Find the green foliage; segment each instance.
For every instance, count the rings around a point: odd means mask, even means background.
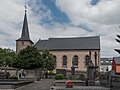
[[[55,75],[57,73],[52,72],[54,71],[50,71],[49,70],[48,75]]]
[[[55,67],[55,62],[56,64],[55,59],[53,56],[49,51],[48,49],[44,49],[42,52],[42,57],[41,55],[43,62],[43,68],[46,70],[53,70]]]
[[[13,61],[16,59],[16,55],[14,51],[13,50],[4,48],[5,49],[0,48],[0,66],[12,66]]]
[[[55,80],[63,80],[64,79],[64,75],[62,74],[56,74],[55,76]]]
[[[83,81],[85,81],[86,80],[85,75],[86,74],[80,74],[79,79]]]
[[[28,46],[28,47],[20,51],[18,55],[17,56],[16,60],[14,61],[13,66],[14,67],[22,69],[30,69],[41,68],[43,64],[42,59],[41,61],[41,56],[38,50],[34,47],[32,47]]]

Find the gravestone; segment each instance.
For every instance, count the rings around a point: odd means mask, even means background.
[[[4,72],[0,72],[0,79],[5,79],[6,77],[5,78],[5,73]]]
[[[95,85],[95,67],[93,63],[92,62],[91,60],[88,64],[88,74],[87,72],[88,76],[88,86],[92,86]]]

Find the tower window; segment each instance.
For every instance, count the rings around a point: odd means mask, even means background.
[[[24,42],[22,40],[22,45],[24,45]]]

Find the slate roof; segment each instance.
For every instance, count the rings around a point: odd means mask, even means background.
[[[47,49],[52,50],[89,50],[93,49],[96,50],[100,50],[100,37],[98,36],[94,36],[92,37],[84,37],[70,38],[50,38],[47,40],[38,40],[38,41],[34,46],[39,50]]]
[[[113,61],[114,60],[116,64],[120,64],[120,57],[113,57]]]
[[[22,31],[21,38],[20,38],[15,41],[31,41],[33,43],[30,38],[29,35],[29,31],[27,19],[26,10],[25,13],[23,25]]]

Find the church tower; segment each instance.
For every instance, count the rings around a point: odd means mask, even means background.
[[[17,39],[16,42],[16,53],[17,53],[21,52],[19,51],[27,47],[28,46],[32,46],[34,44],[31,40],[29,35],[29,31],[27,19],[26,11],[25,9],[25,13],[24,20],[22,30],[21,38]]]

